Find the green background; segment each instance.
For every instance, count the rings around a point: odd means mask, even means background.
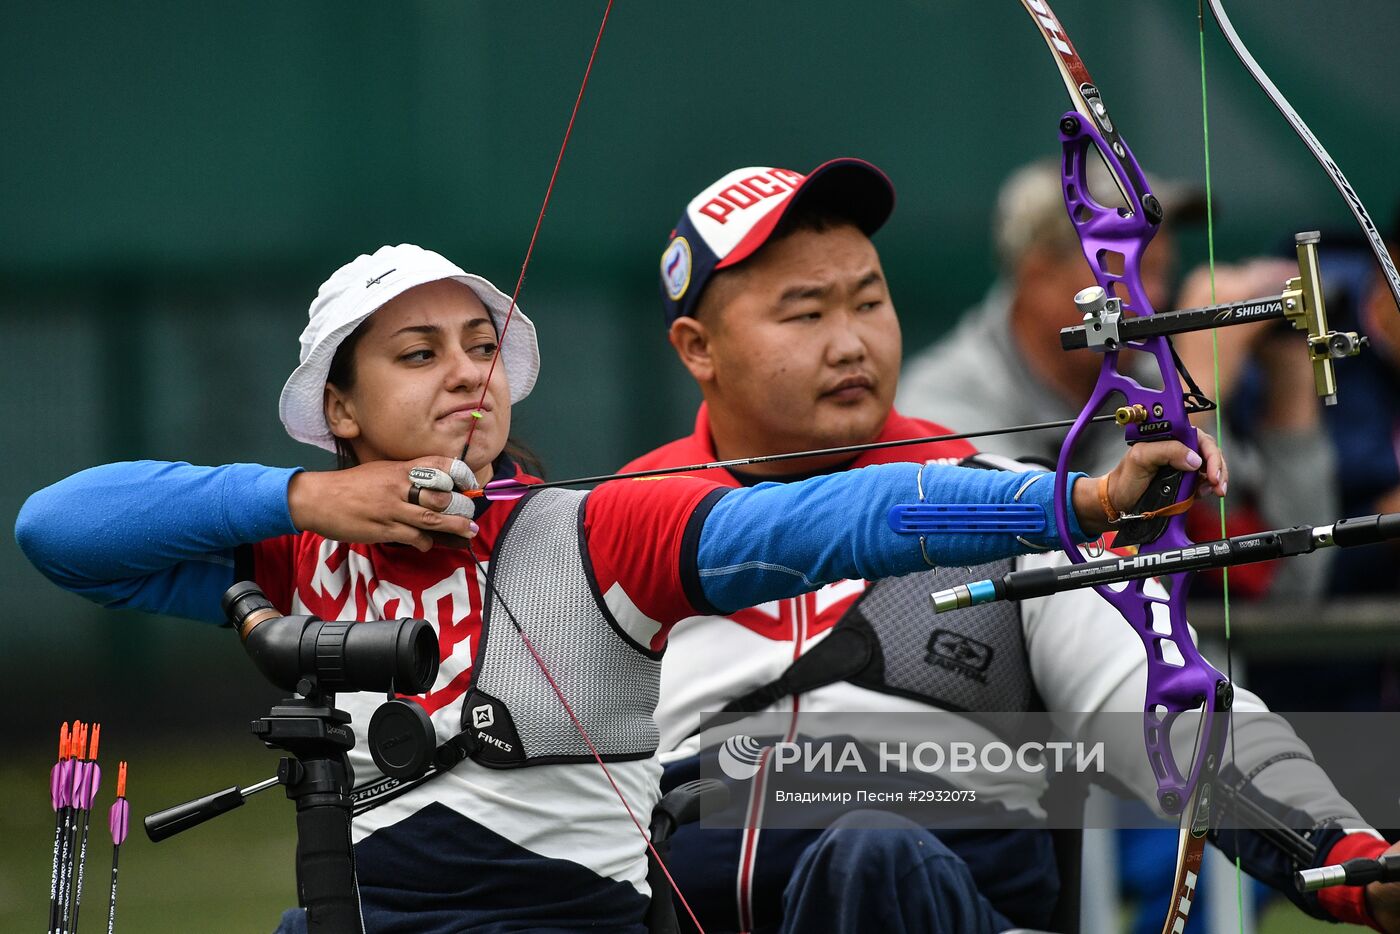
[[[8,528],[28,492],[87,465],[129,457],[328,466],[329,459],[284,437],[275,410],[315,286],[338,264],[387,242],[418,241],[505,287],[513,286],[603,5],[598,2],[162,3],[7,4],[0,36],[0,451],[0,516]],[[1019,163],[1056,152],[1056,123],[1068,100],[1043,43],[1016,1],[821,3],[620,3],[614,11],[520,302],[540,328],[544,368],[539,388],[517,412],[517,432],[543,456],[553,477],[600,472],[688,429],[696,396],[662,338],[655,266],[668,231],[689,197],[723,172],[749,163],[805,170],[835,155],[863,156],[888,171],[900,195],[895,217],[877,237],[911,349],[936,337],[992,280],[986,220],[1000,179]],[[227,632],[176,621],[101,612],[45,583],[0,535],[0,679],[7,704],[0,783],[0,930],[37,930],[43,919],[52,822],[45,782],[61,720],[102,719],[108,785],[118,758],[131,759],[134,813],[270,774],[276,762],[245,731],[275,693],[260,683]],[[1384,222],[1400,194],[1394,39],[1400,32],[1400,6],[1388,0],[1233,0],[1230,11],[1246,41]],[[242,811],[155,848],[133,833],[121,899],[126,931],[269,930],[277,906],[291,903],[291,807],[272,791]],[[1203,177],[1196,5],[1192,0],[1059,0],[1055,6],[1144,167],[1164,176]],[[1273,248],[1299,229],[1347,230],[1349,217],[1324,175],[1210,28],[1207,34],[1218,238],[1224,257]],[[87,923],[97,926],[108,853],[100,844],[89,867]],[[1202,237],[1187,237],[1187,260],[1203,257]]]

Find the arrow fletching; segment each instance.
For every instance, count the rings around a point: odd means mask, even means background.
[[[120,846],[127,836],[129,823],[129,804],[126,797],[127,761],[122,761],[119,766],[117,782],[117,797],[109,811],[109,826],[114,846]]]
[[[507,478],[488,482],[485,487],[479,490],[466,491],[465,495],[469,497],[483,497],[490,501],[512,501],[520,498],[530,491],[531,486],[516,480]]]
[[[100,739],[100,723],[84,728],[83,738],[86,749],[77,765],[73,783],[72,804],[80,810],[90,810],[95,799],[100,781],[101,773],[96,761],[98,747]]]
[[[101,778],[101,770],[95,760],[86,763],[83,785],[80,792],[76,793],[74,804],[79,810],[90,810],[96,798]]]
[[[71,769],[71,740],[69,724],[65,721],[60,730],[59,758],[51,770],[51,801],[55,811],[67,806],[71,784],[71,778],[68,773]]]

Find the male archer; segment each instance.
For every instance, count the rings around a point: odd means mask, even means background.
[[[860,160],[839,158],[804,175],[784,169],[757,167],[730,172],[691,199],[662,254],[660,269],[669,341],[705,397],[693,432],[626,465],[631,470],[941,434],[941,426],[903,416],[892,408],[901,357],[899,324],[877,252],[870,239],[893,211],[893,188],[880,170]],[[1110,711],[1141,711],[1146,676],[1142,645],[1120,616],[1090,590],[999,606],[974,635],[921,611],[895,613],[864,581],[840,581],[810,595],[722,616],[695,617],[676,626],[664,663],[658,721],[669,783],[693,776],[701,753],[698,733],[711,712],[725,708],[776,712],[796,736],[821,712],[1059,711],[1085,722]],[[1049,925],[1059,885],[1048,835],[1044,830],[931,832],[891,817],[895,832],[841,828],[798,830],[764,828],[761,814],[769,776],[762,770],[744,787],[746,826],[735,831],[686,826],[676,835],[668,865],[707,929],[758,931],[995,931]],[[1318,864],[1382,853],[1387,844],[1339,794],[1282,721],[1237,740],[1238,758],[1222,767],[1221,779],[1250,785],[1250,797],[1274,813],[1311,816]],[[894,628],[951,626],[952,639],[976,657],[979,677],[970,679],[957,665],[845,670],[832,679],[793,677],[794,661],[814,658],[854,616],[877,640]],[[1400,929],[1400,886],[1325,890],[1321,897],[1291,892],[1292,861],[1257,834],[1239,832],[1218,841],[1232,856],[1237,843],[1247,871],[1281,889],[1311,915]],[[787,481],[894,460],[959,462],[977,453],[969,443],[946,441],[847,455],[830,455],[708,474],[734,486]],[[1046,785],[1043,772],[964,776],[967,787],[995,797],[1009,809],[1035,814]],[[1148,803],[1154,801],[1154,777],[1139,748],[1134,755],[1109,753],[1108,769],[1114,781]],[[927,595],[951,572],[936,569],[891,583]],[[1237,690],[1235,711],[1265,711],[1257,696]],[[1021,568],[1062,559],[1038,555],[1016,561]],[[1203,478],[1220,493],[1223,477]],[[841,669],[839,657],[816,667]]]

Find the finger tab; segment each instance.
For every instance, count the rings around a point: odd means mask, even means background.
[[[460,493],[452,492],[451,500],[443,511],[447,515],[465,517],[469,519],[475,516],[475,501]]]
[[[410,482],[416,487],[422,489],[429,489],[448,492],[454,489],[453,477],[446,472],[432,466],[415,466],[409,470]]]
[[[449,471],[452,480],[457,488],[463,490],[473,490],[481,488],[477,478],[465,462],[453,459]]]

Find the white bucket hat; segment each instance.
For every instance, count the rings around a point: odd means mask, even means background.
[[[443,279],[452,279],[468,285],[489,311],[498,334],[503,330],[512,300],[486,279],[467,273],[438,253],[410,244],[381,247],[371,255],[362,255],[335,271],[321,286],[308,311],[309,321],[300,338],[300,365],[292,372],[280,396],[279,413],[285,428],[293,438],[334,452],[336,443],[324,415],[324,391],[331,362],[341,342],[377,309],[412,287]],[[535,327],[517,305],[511,319],[508,335],[501,342],[500,358],[509,382],[511,404],[519,402],[529,394],[538,376],[540,363]]]

